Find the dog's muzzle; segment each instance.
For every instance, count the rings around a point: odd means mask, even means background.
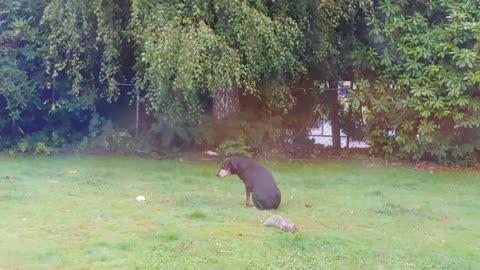
[[[222,178],[231,174],[229,170],[221,169],[217,172],[216,176],[219,177],[221,177]]]

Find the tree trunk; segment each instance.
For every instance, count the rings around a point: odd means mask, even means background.
[[[352,105],[350,102],[348,112],[347,125],[350,127],[352,127]],[[349,149],[350,145],[350,135],[348,131],[346,141],[346,149]],[[349,91],[353,91],[353,87],[354,83],[353,78],[350,82],[350,87]]]
[[[335,149],[340,149],[341,147],[340,127],[339,118],[339,110],[340,106],[338,100],[338,91],[336,91],[338,88],[338,81],[334,80],[335,81],[329,81],[328,84],[329,91],[328,92],[328,103],[330,107],[330,117],[332,132],[332,147]]]
[[[347,122],[347,124],[350,128],[352,125],[352,104],[349,105],[349,106]],[[350,147],[350,135],[347,131],[346,145],[346,149],[349,149]]]
[[[239,112],[240,110],[239,93],[238,89],[234,87],[230,88],[224,84],[216,90],[213,96],[213,115],[215,119],[222,119],[228,116],[233,113]]]

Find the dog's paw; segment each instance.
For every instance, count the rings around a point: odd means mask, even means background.
[[[244,203],[243,206],[244,204],[245,208],[249,208],[254,206],[249,203]]]

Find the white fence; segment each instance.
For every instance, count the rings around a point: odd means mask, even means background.
[[[314,139],[315,144],[320,144],[326,146],[332,146],[332,129],[330,123],[327,121],[323,121],[320,123],[320,127],[310,130],[309,137],[310,139]],[[350,140],[349,145],[350,148],[366,148],[369,146],[365,142],[359,141],[354,141]],[[341,147],[344,148],[347,146],[347,135],[341,132],[340,137],[341,135]]]

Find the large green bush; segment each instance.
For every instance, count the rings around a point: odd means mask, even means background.
[[[43,38],[38,27],[39,18],[32,15],[41,12],[45,5],[45,1],[38,1],[37,5],[30,6],[27,1],[21,1],[5,0],[0,3],[0,101],[0,147],[8,147],[16,144],[16,140],[38,129],[44,122],[35,115],[48,112],[48,80],[44,73],[45,69],[42,52],[46,50],[45,38]]]
[[[369,127],[369,139],[374,151],[416,160],[423,158],[430,158],[446,163],[459,163],[468,164],[478,160],[480,147],[480,93],[479,89],[480,77],[480,7],[477,1],[451,1],[441,0],[419,1],[401,1],[383,0],[367,18],[369,34],[368,46],[356,53],[358,76],[368,80],[359,84],[360,88],[351,98],[352,104],[358,108],[363,108]],[[395,137],[388,137],[384,134],[389,130],[395,131]]]

